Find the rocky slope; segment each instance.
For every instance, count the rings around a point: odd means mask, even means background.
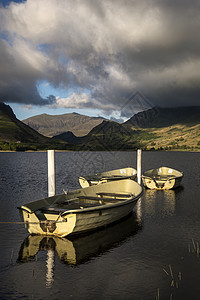
[[[53,115],[43,114],[31,117],[27,119],[23,120],[23,122],[40,133],[46,136],[51,137],[61,134],[65,132],[69,131],[73,132],[74,135],[79,136],[83,136],[88,134],[92,128],[100,124],[104,119],[100,117],[91,117],[74,113],[66,113],[68,114],[57,115]]]

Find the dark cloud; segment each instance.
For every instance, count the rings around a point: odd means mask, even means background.
[[[12,3],[8,6],[0,9],[0,25],[1,31],[0,54],[0,96],[3,101],[42,105],[51,103],[55,106],[81,108],[99,108],[111,114],[115,110],[121,110],[121,117],[128,117],[130,113],[153,107],[153,105],[166,106],[199,105],[200,87],[200,39],[199,35],[200,27],[200,2],[193,0],[189,1],[181,0],[168,1],[154,0],[149,1],[129,0],[98,1],[88,0],[59,1],[53,0],[28,0],[23,3]],[[37,85],[40,80],[44,80],[55,87],[64,87],[75,91],[69,97],[59,99],[52,96],[46,99],[42,99],[37,90]],[[132,93],[136,95],[138,91],[142,91],[143,102],[134,99],[131,105],[127,104]]]
[[[45,105],[54,103],[56,100],[54,96],[50,96],[44,99],[39,95],[37,88],[37,82],[40,77],[42,73],[40,68],[40,64],[43,61],[37,62],[41,58],[36,55],[35,57],[30,48],[25,46],[24,42],[20,42],[15,45],[11,45],[6,41],[0,39],[0,66],[1,64],[0,73],[0,97],[1,101],[6,102],[21,103],[26,104]],[[24,56],[27,56],[27,59],[24,59]]]

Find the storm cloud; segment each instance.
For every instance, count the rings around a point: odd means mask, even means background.
[[[28,0],[19,4],[11,2],[9,6],[0,8],[0,26],[1,30],[0,53],[0,101],[41,105],[50,104],[55,107],[84,108],[88,107],[101,109],[109,114],[114,110],[124,109],[122,114],[126,115],[130,110],[130,105],[125,105],[130,98],[136,111],[156,105],[161,106],[174,106],[199,105],[200,93],[200,2],[193,0],[189,1],[183,0],[104,0],[100,1],[88,0]],[[59,98],[52,95],[45,100],[40,96],[37,87],[41,81],[45,81],[53,86],[73,90],[70,96],[66,93],[66,97]],[[138,95],[136,91],[141,91],[147,98],[143,98],[143,103],[130,95]]]

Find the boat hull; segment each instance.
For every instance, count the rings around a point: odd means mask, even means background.
[[[54,235],[57,236],[64,237],[69,235],[82,233],[87,231],[91,231],[108,225],[117,221],[123,218],[133,211],[138,199],[134,199],[134,201],[117,207],[103,208],[86,212],[76,212],[68,214],[62,217],[57,218],[57,215],[45,214],[46,221],[42,221],[38,222],[38,218],[35,214],[31,214],[31,215],[24,211],[21,211],[22,220],[25,222],[25,226],[30,234]]]
[[[107,183],[73,191],[66,195],[64,194],[39,200],[20,207],[20,213],[23,221],[30,234],[53,235],[63,237],[97,229],[117,221],[131,213],[138,200],[142,194],[142,187],[132,180],[128,179],[128,180]],[[63,200],[73,204],[68,204],[63,208],[62,206]],[[61,207],[59,211],[58,207]]]
[[[153,169],[146,172],[143,174],[142,179],[144,187],[151,189],[163,190],[167,190],[177,188],[181,183],[183,177],[183,173],[173,169],[166,167],[161,167],[158,169]]]
[[[134,201],[125,205],[113,208],[105,209],[99,209],[99,210],[88,213],[82,214],[76,214],[76,224],[74,228],[73,233],[74,234],[86,231],[91,231],[95,229],[103,227],[115,222],[123,218],[133,211],[134,208],[137,202],[138,201]]]

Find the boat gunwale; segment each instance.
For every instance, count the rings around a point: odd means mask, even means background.
[[[168,181],[176,179],[181,178],[183,177],[183,173],[182,175],[170,177],[171,178],[164,178],[162,179],[162,175],[160,175],[161,178],[159,179],[153,178],[154,175],[150,176],[142,175],[142,178],[146,179],[150,179],[156,181],[156,182],[159,181]]]
[[[78,178],[82,178],[88,181],[94,181],[99,180],[97,181],[106,180],[114,180],[129,179],[135,178],[137,175],[135,174],[133,175],[116,175],[99,177],[98,176],[94,177],[96,176],[92,177],[88,176],[83,177],[85,176],[81,176]]]
[[[120,202],[114,203],[104,204],[100,204],[97,206],[86,208],[73,209],[64,211],[61,213],[56,213],[62,217],[68,214],[77,213],[84,213],[101,210],[111,209],[117,207],[123,206],[136,201],[141,197],[143,193],[143,188],[142,190],[138,195],[130,197],[130,199],[125,199],[124,201],[120,201],[120,199],[114,199],[114,198],[112,199]],[[33,211],[29,211],[26,206],[22,205],[24,206],[18,207],[17,207],[18,209],[23,210],[27,213],[31,214],[35,214],[35,212],[40,211],[41,208],[39,208]],[[54,210],[54,212],[49,210],[50,211],[45,212],[47,215],[47,213],[52,214],[56,214]],[[104,200],[102,199],[104,198],[99,198],[100,201]],[[48,207],[47,208],[48,210]]]
[[[142,177],[142,178],[146,179],[150,179],[156,181],[156,182],[159,181],[165,182],[168,181],[181,178],[184,176],[184,173],[181,171],[168,167],[161,166],[161,167],[156,168],[148,170],[143,172]],[[162,169],[170,169],[175,172],[178,173],[177,175],[175,174],[170,175],[173,177],[165,178],[164,177],[165,176],[171,176],[168,174],[162,174],[162,171],[159,175],[158,169],[159,170]],[[157,177],[155,176],[160,176],[160,178],[154,178],[152,177]],[[154,170],[155,172],[153,175]],[[163,175],[163,178],[162,177]]]
[[[79,178],[91,181],[96,180],[100,181],[103,180],[114,180],[119,178],[119,180],[122,179],[126,179],[135,178],[137,175],[137,170],[135,168],[131,167],[124,167],[126,168],[121,168],[113,170],[111,170],[94,174],[91,175],[81,176]],[[124,170],[128,170],[126,169],[131,169],[133,173],[134,170],[134,174],[128,175],[121,173],[122,174],[112,175],[112,173],[119,171]],[[110,174],[111,172],[111,175],[108,174]]]

